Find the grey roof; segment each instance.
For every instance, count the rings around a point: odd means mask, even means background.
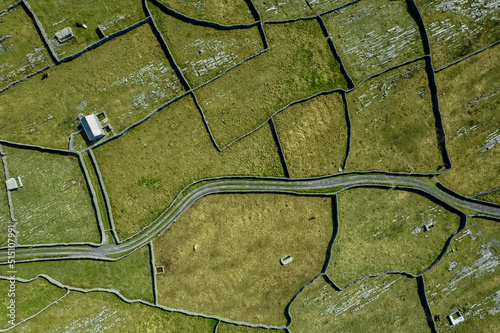
[[[71,28],[70,27],[66,27],[55,33],[55,35],[57,39],[60,43],[62,43],[67,40],[73,37],[73,33]]]
[[[6,186],[9,191],[18,189],[23,187],[20,177],[16,177],[18,178],[10,178],[7,180],[6,181]]]
[[[81,122],[82,126],[85,131],[88,138],[91,142],[98,140],[105,136],[105,134],[99,121],[96,115],[92,114],[81,118]]]

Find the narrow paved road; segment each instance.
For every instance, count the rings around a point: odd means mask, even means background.
[[[108,260],[124,255],[144,245],[155,238],[168,227],[193,203],[206,195],[228,193],[270,192],[275,193],[297,193],[307,190],[322,190],[322,193],[337,193],[340,187],[348,188],[364,186],[379,186],[405,188],[422,192],[456,209],[461,210],[465,209],[470,214],[477,214],[500,218],[500,209],[499,205],[481,203],[440,188],[430,182],[422,180],[426,178],[401,175],[374,174],[345,174],[335,175],[319,179],[268,179],[264,178],[250,179],[215,180],[199,187],[174,201],[169,211],[148,227],[133,237],[119,244],[106,244],[98,247],[86,246],[47,246],[32,248],[16,248],[16,261],[27,260],[35,258],[94,258]],[[0,253],[0,264],[5,263],[7,259],[7,251],[3,249]]]

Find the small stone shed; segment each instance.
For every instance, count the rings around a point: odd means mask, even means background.
[[[94,142],[99,140],[105,136],[105,133],[100,122],[98,118],[95,114],[89,114],[91,115],[83,116],[80,118],[81,124],[86,134],[88,139],[90,142]]]
[[[63,43],[74,37],[71,27],[66,27],[55,33],[55,34],[57,41],[62,44]]]

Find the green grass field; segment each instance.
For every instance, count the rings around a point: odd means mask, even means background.
[[[203,20],[217,23],[225,25],[238,24],[248,24],[255,21],[245,0],[196,0],[192,1],[176,0],[159,0],[168,7],[187,16],[200,20]]]
[[[500,190],[496,190],[496,191],[482,195],[475,197],[475,199],[477,199],[491,202],[495,203],[500,204]]]
[[[345,191],[338,195],[339,219],[339,231],[332,249],[332,258],[327,271],[334,282],[341,287],[346,285],[365,275],[379,273],[384,271],[395,270],[405,271],[414,274],[418,274],[429,266],[436,259],[443,249],[447,238],[459,229],[460,220],[458,216],[418,194],[409,191],[366,188],[358,188]],[[434,227],[425,233],[422,226],[432,221],[436,223]]]
[[[162,35],[165,39],[174,57],[192,88],[196,87],[220,74],[225,70],[233,66],[247,58],[263,50],[262,40],[257,26],[249,29],[223,30],[190,24],[169,15],[153,4],[149,4],[153,17]]]
[[[0,17],[0,38],[8,35],[12,36],[0,44],[0,89],[11,83],[39,70],[48,65],[52,64],[51,59],[29,16],[27,15],[22,6],[19,6]]]
[[[49,77],[43,81],[37,76],[13,87],[0,95],[0,138],[11,141],[67,149],[69,135],[77,131],[77,116],[81,113],[85,115],[105,111],[114,129],[118,132],[147,116],[155,109],[176,96],[181,94],[183,89],[149,25],[146,24],[93,50],[68,63],[54,67],[47,71]]]
[[[66,291],[51,284],[41,277],[31,282],[27,283],[15,282],[15,296],[9,298],[10,281],[6,280],[0,280],[0,291],[2,294],[0,310],[0,329],[6,329],[13,326],[7,322],[12,319],[7,316],[11,310],[6,308],[10,305],[11,300],[15,300],[15,324],[35,314],[51,303],[65,295]]]
[[[327,246],[333,233],[331,198],[306,197],[266,194],[241,194],[237,195],[217,195],[209,196],[198,201],[177,220],[154,244],[156,266],[165,266],[165,273],[157,276],[159,303],[166,306],[217,315],[235,320],[272,325],[286,325],[286,319],[283,312],[287,304],[298,290],[320,272],[324,263]],[[280,263],[280,258],[290,253],[294,260],[283,267]],[[192,249],[198,243],[197,251]],[[318,218],[310,219],[318,213]]]
[[[489,1],[482,2],[470,0],[458,2],[451,4],[445,0],[431,1],[433,0],[415,0],[416,3],[423,18],[429,38],[433,60],[434,68],[438,69],[455,61],[466,55],[483,48],[492,43],[497,41],[500,33],[500,26],[498,23],[498,16],[500,12],[500,7]]]
[[[52,43],[55,46],[57,55],[61,58],[71,55],[100,40],[96,30],[99,25],[106,35],[107,35],[125,28],[139,21],[145,17],[141,2],[132,0],[122,0],[118,2],[110,0],[99,1],[95,0],[86,1],[70,0],[46,0],[44,1],[28,1],[33,10],[42,24],[44,29]],[[66,27],[70,27],[73,32],[74,38],[60,45],[55,39],[55,33]],[[76,26],[77,23],[85,24],[88,28],[86,29]]]
[[[454,66],[437,73],[436,78],[439,91],[439,98],[444,127],[447,137],[447,146],[452,164],[452,169],[437,178],[446,186],[464,195],[470,195],[487,190],[498,185],[500,181],[498,170],[500,169],[500,145],[495,143],[495,137],[500,137],[500,120],[498,116],[498,112],[500,105],[500,66],[498,59],[500,52],[500,47],[497,46],[474,56]],[[489,149],[484,148],[490,143],[494,145]]]
[[[405,1],[374,0],[369,2],[362,1],[335,12],[325,15],[323,18],[347,72],[356,84],[372,75],[404,62],[418,57],[424,54],[423,46],[417,24],[409,13]]]
[[[470,219],[466,228],[452,242],[449,250],[438,265],[424,275],[426,287],[426,293],[433,315],[442,317],[436,323],[437,329],[441,332],[455,331],[462,332],[493,332],[500,326],[500,320],[498,313],[500,306],[500,294],[498,286],[500,285],[499,265],[500,261],[500,243],[499,238],[500,230],[498,222],[480,219]],[[452,328],[446,316],[456,309],[461,309],[465,321]]]
[[[49,276],[59,282],[70,287],[90,289],[95,288],[100,288],[113,289],[117,290],[125,297],[132,300],[141,299],[146,301],[153,302],[153,292],[149,252],[149,248],[145,246],[130,255],[117,261],[113,262],[93,260],[68,260],[42,261],[26,263],[16,263],[17,276],[24,279],[30,279],[40,274],[44,274]],[[8,276],[6,266],[0,266],[0,275]]]
[[[103,174],[105,184],[110,197],[115,223],[119,237],[123,239],[130,236],[149,224],[165,210],[178,192],[195,180],[216,176],[235,175],[283,176],[283,171],[269,126],[265,126],[258,131],[223,152],[218,152],[211,142],[199,112],[196,108],[191,97],[187,96],[161,111],[150,120],[135,128],[121,138],[110,142],[95,150],[95,154]]]
[[[15,216],[18,221],[17,228],[18,244],[23,245],[80,242],[87,242],[100,243],[100,236],[95,211],[83,172],[76,157],[36,151],[36,150],[13,148],[4,145],[10,177],[21,177],[23,188],[11,192]]]
[[[442,156],[438,146],[430,91],[424,61],[420,61],[388,72],[365,83],[347,95],[347,99],[351,121],[351,148],[347,166],[347,170],[379,170],[409,172],[431,173],[441,169],[443,165]]]
[[[332,332],[426,332],[427,324],[425,314],[419,299],[416,280],[397,275],[386,275],[375,278],[367,279],[341,292],[335,291],[323,278],[319,278],[311,285],[304,290],[294,302],[291,307],[292,323],[290,330],[295,333],[309,332],[313,333]]]
[[[33,319],[12,330],[12,332],[36,332],[40,330],[54,332],[143,332],[147,333],[162,332],[212,333],[217,321],[196,317],[188,316],[176,313],[166,312],[160,309],[137,303],[129,304],[121,301],[116,295],[100,292],[83,293],[72,291],[67,297]]]
[[[340,92],[327,95],[319,96],[306,102],[294,105],[275,116],[274,121],[291,177],[313,177],[337,173],[339,168],[343,166],[347,145],[347,125],[345,115],[345,106]]]
[[[314,16],[328,10],[339,7],[350,1],[347,0],[318,0],[314,1],[302,0],[290,0],[286,1],[274,0],[253,0],[254,3],[261,16],[264,21],[275,20],[285,20],[303,17],[309,17]]]
[[[2,186],[0,189],[0,247],[4,247],[8,245],[8,231],[7,226],[11,224],[7,195],[6,189]],[[3,165],[0,161],[0,181],[5,181],[5,177]]]
[[[282,24],[264,25],[270,47],[269,51],[253,59],[230,71],[220,78],[196,91],[197,96],[218,145],[222,147],[256,128],[267,120],[271,115],[291,102],[314,95],[319,92],[336,88],[346,88],[347,84],[321,30],[319,23],[315,20]]]

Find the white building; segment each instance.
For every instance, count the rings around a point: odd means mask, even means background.
[[[89,141],[92,142],[99,140],[105,136],[105,133],[103,129],[99,120],[95,114],[90,114],[90,115],[83,117],[80,118],[81,123]]]

